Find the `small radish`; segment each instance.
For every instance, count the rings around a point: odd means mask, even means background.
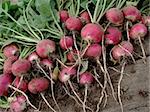
[[[62,49],[66,50],[72,47],[73,45],[73,40],[72,36],[65,36],[61,38],[59,44]]]
[[[13,85],[17,88],[23,91],[24,92],[26,92],[28,88],[28,84],[27,81],[23,80],[19,80],[22,79],[20,77],[16,77],[14,81],[14,84]],[[19,84],[20,84],[20,85],[19,86]]]
[[[124,7],[123,10],[124,15],[126,19],[131,20],[133,22],[134,22],[141,19],[141,13],[140,12],[136,7],[132,6],[126,6],[128,7]]]
[[[75,49],[67,53],[67,60],[71,62],[72,62],[76,61],[78,57],[77,56],[77,51]]]
[[[102,47],[98,44],[91,44],[88,48],[85,53],[85,56],[91,58],[97,58],[101,56],[102,52]]]
[[[127,41],[125,41],[121,42],[119,45],[115,45],[112,50],[112,55],[113,59],[118,60],[120,60],[122,56],[123,57],[128,56],[132,56],[133,50],[134,49],[132,44],[131,43]]]
[[[28,61],[30,61],[30,63],[34,63],[32,62],[35,61],[39,59],[39,57],[37,53],[35,52],[31,53],[28,57]]]
[[[11,85],[12,81],[12,76],[9,74],[4,74],[0,75],[0,96],[1,96],[5,95],[3,96],[7,95],[8,91],[8,87],[10,83]]]
[[[53,64],[52,60],[48,59],[42,59],[40,62],[41,64],[49,68],[49,67],[52,68],[53,68]]]
[[[39,77],[41,78],[35,78],[31,80],[28,84],[28,89],[31,93],[35,94],[45,91],[47,88],[48,90],[49,85],[49,81],[45,78],[43,77]]]
[[[146,26],[150,26],[150,16],[143,16],[142,19],[142,23],[146,25]]]
[[[24,59],[19,59],[13,63],[12,66],[12,71],[13,75],[21,77],[19,76],[21,76],[25,74],[30,70],[31,66],[30,62],[28,60]]]
[[[146,35],[148,31],[146,26],[144,24],[138,23],[134,25],[133,25],[131,29],[130,30],[129,34],[131,39],[138,39],[140,44],[143,55],[143,59],[145,60],[146,58],[145,49],[144,51],[143,45],[141,39],[142,37],[143,39]],[[145,62],[145,61],[144,60],[144,62]]]
[[[76,76],[76,72],[77,72],[75,68],[69,67],[67,68],[63,68],[60,72],[59,76],[59,80],[62,82],[65,82],[69,80],[71,76]]]
[[[54,41],[48,39],[44,39],[44,40],[39,41],[36,46],[36,51],[38,55],[42,58],[46,58],[50,55],[49,54],[54,52],[56,48],[55,49],[56,46]]]
[[[119,43],[121,39],[122,35],[121,31],[116,27],[109,27],[106,32],[107,32],[105,36],[105,40],[106,38],[105,42],[106,44],[110,44],[114,45]]]
[[[21,96],[17,96],[10,104],[10,108],[11,112],[23,112],[23,109],[24,111],[27,105],[26,100],[26,99],[23,95]]]
[[[138,39],[138,37],[142,37],[143,38],[147,33],[147,28],[144,24],[138,23],[134,25],[131,27],[130,33],[129,31],[130,35],[130,38],[134,39]]]
[[[89,84],[93,83],[94,81],[93,75],[89,72],[85,72],[81,74],[80,77],[80,83],[81,85],[85,85],[85,91],[83,105],[83,111],[86,112],[86,102],[88,94],[88,88]]]
[[[60,21],[64,23],[69,17],[68,11],[65,10],[61,10],[59,13]]]
[[[18,57],[19,53],[19,49],[17,45],[13,44],[10,44],[8,45],[3,48],[3,52],[6,57],[8,58],[14,56]]]
[[[81,13],[80,16],[81,20],[86,23],[86,24],[91,22],[89,14],[87,11],[85,11]]]
[[[13,56],[8,58],[4,61],[3,69],[3,73],[6,74],[11,74],[12,72],[12,65],[17,59],[18,58]]]
[[[75,17],[70,17],[66,20],[65,24],[67,29],[71,31],[80,31],[81,30],[83,25],[82,26],[82,22],[79,18]]]
[[[84,40],[88,40],[90,41],[97,42],[95,43],[101,42],[103,34],[104,34],[104,31],[101,25],[92,23],[88,23],[90,24],[86,24],[82,29],[81,32],[81,36]]]
[[[120,9],[116,8],[112,8],[107,11],[106,12],[106,17],[108,21],[116,25],[119,25],[123,23],[124,18],[123,14]]]
[[[84,85],[93,83],[94,81],[93,75],[89,72],[84,72],[84,73],[80,75],[80,84]]]

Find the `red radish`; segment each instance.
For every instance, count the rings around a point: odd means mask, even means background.
[[[28,62],[29,60],[32,64],[32,62],[38,60],[39,58],[38,54],[35,52],[31,53],[28,57]]]
[[[119,44],[121,45],[117,45],[113,47],[112,51],[112,55],[115,60],[118,60],[122,57],[127,56],[131,56],[132,52],[133,54],[133,49],[134,49],[132,44],[131,43],[127,41],[124,41]]]
[[[68,11],[65,10],[61,10],[59,13],[60,21],[64,23],[69,17]]]
[[[6,74],[11,74],[12,72],[12,65],[17,59],[18,58],[13,56],[8,58],[4,61],[3,69],[3,73]]]
[[[146,26],[150,26],[150,16],[145,16],[143,17],[142,18],[142,23],[146,25]]]
[[[23,111],[26,107],[26,98],[23,96],[16,96],[18,97],[14,99],[16,100],[13,100],[10,104],[10,108],[11,112],[23,112]]]
[[[102,47],[98,44],[91,44],[86,51],[85,56],[91,58],[97,58],[101,56],[102,51]]]
[[[25,74],[30,70],[31,66],[30,62],[28,60],[24,59],[18,59],[17,61],[12,64],[12,71],[13,75],[21,77],[19,76],[21,76]]]
[[[4,55],[8,58],[14,56],[18,57],[19,49],[17,45],[13,44],[8,44],[10,45],[5,46],[3,50]]]
[[[104,31],[101,25],[92,23],[88,23],[90,24],[87,24],[82,28],[81,33],[81,37],[85,40],[90,40],[97,43],[100,42],[101,42],[103,34],[104,34]]]
[[[66,20],[65,24],[67,29],[71,31],[80,31],[82,28],[82,22],[79,18],[75,17],[70,17]]]
[[[126,19],[131,20],[133,22],[134,22],[141,19],[141,13],[140,12],[136,7],[132,6],[126,6],[128,7],[124,7],[123,10],[124,15]]]
[[[84,20],[82,21],[86,23],[86,24],[91,22],[89,14],[87,11],[85,11],[81,13],[80,16],[81,20]]]
[[[75,49],[67,53],[67,60],[71,62],[74,62],[77,58],[77,51]]]
[[[41,64],[47,67],[53,68],[51,67],[53,67],[53,63],[52,60],[48,59],[43,59],[42,61],[41,59]]]
[[[67,68],[63,68],[60,72],[59,76],[59,80],[62,82],[65,82],[69,80],[71,76],[75,76],[77,71],[76,70],[75,68],[69,67]]]
[[[16,77],[14,81],[14,84],[13,85],[17,88],[23,91],[24,92],[26,92],[28,88],[28,84],[27,81],[23,80],[21,80],[21,83],[20,81],[20,77]],[[20,83],[20,85],[18,84]],[[18,86],[19,86],[19,87],[18,88]]]
[[[49,54],[54,52],[56,48],[55,42],[51,40],[47,39],[45,39],[40,41],[39,41],[37,45],[36,46],[36,51],[38,55],[42,58],[46,58],[50,55]]]
[[[62,49],[66,50],[72,47],[73,45],[73,40],[72,36],[65,36],[61,38],[59,44]]]
[[[39,77],[41,78],[35,78],[31,80],[28,84],[28,89],[31,93],[35,94],[45,91],[47,88],[48,90],[49,85],[49,81],[45,78],[43,77]]]
[[[106,44],[113,44],[114,45],[119,43],[121,39],[122,35],[121,31],[116,27],[109,27],[106,32],[108,33],[105,35],[106,42],[105,40]]]
[[[13,83],[12,82],[12,76],[9,74],[3,74],[1,75],[0,76],[0,96],[7,95],[8,91],[8,88],[9,84]]]
[[[138,23],[134,25],[133,25],[129,33],[130,33],[130,38],[134,39],[138,39],[138,37],[144,37],[147,33],[147,28],[144,24]]]
[[[84,72],[84,73],[80,75],[80,84],[83,84],[84,85],[93,83],[94,79],[93,75],[89,72]]]
[[[106,12],[106,17],[108,21],[116,25],[119,25],[123,23],[124,18],[123,14],[120,9],[116,8],[112,8],[107,11]]]

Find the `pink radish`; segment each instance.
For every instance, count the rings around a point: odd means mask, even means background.
[[[71,31],[80,31],[82,28],[82,23],[80,19],[76,17],[70,17],[66,20],[65,24],[67,29]]]
[[[134,22],[141,19],[141,13],[140,12],[136,7],[132,6],[126,6],[128,7],[124,7],[123,10],[124,15],[126,19],[131,20],[133,22]]]
[[[53,64],[52,60],[48,59],[43,59],[43,61],[42,59],[40,63],[45,66],[49,68],[49,67],[52,68],[53,68]]]
[[[21,80],[21,83],[20,80],[21,78],[20,77],[16,77],[14,81],[14,84],[13,85],[17,88],[23,91],[24,92],[26,92],[28,89],[28,85],[27,81],[23,80]]]
[[[69,77],[76,76],[76,72],[77,72],[75,68],[69,67],[68,68],[64,68],[60,71],[59,78],[59,79],[61,82],[65,82],[69,80],[71,78]]]
[[[142,19],[142,23],[146,25],[146,26],[150,26],[150,16],[143,16]]]
[[[123,23],[124,18],[123,14],[120,9],[116,8],[112,8],[107,11],[106,12],[106,17],[108,21],[116,25],[119,25]]]
[[[12,81],[12,76],[9,74],[3,74],[1,75],[0,76],[0,96],[4,96],[2,95],[6,96],[8,93],[8,87],[10,83],[11,85]]]
[[[59,13],[60,21],[64,23],[69,17],[68,11],[65,10],[61,10]]]
[[[130,30],[129,34],[131,39],[138,39],[140,44],[143,55],[143,59],[145,60],[146,58],[145,49],[144,51],[143,45],[141,39],[142,37],[143,39],[146,35],[148,31],[146,26],[144,24],[138,23],[134,25],[133,25],[131,29]],[[145,62],[145,61],[144,60],[144,62]]]
[[[46,39],[39,41],[36,46],[36,51],[38,55],[42,58],[47,58],[51,52],[52,53],[55,52],[56,47],[55,49],[56,45],[55,47],[55,42],[51,40],[47,39]]]
[[[94,78],[92,74],[89,72],[85,72],[81,74],[80,77],[80,83],[81,85],[85,85],[85,91],[83,105],[83,111],[86,112],[86,103],[88,92],[88,85],[94,82]]]
[[[88,48],[85,53],[85,56],[91,58],[99,58],[101,56],[102,52],[102,47],[98,44],[91,44]]]
[[[38,54],[35,52],[31,53],[28,57],[28,62],[29,60],[31,64],[32,62],[38,60],[39,58]]]
[[[23,96],[17,96],[10,104],[10,108],[11,112],[23,112],[23,109],[24,111],[27,105],[26,102],[26,98]]]
[[[62,49],[66,50],[72,47],[73,45],[73,40],[72,36],[65,36],[61,38],[59,44]]]
[[[81,20],[84,20],[82,21],[86,23],[86,24],[91,22],[89,14],[87,11],[85,11],[81,13],[80,16]]]
[[[12,64],[12,71],[13,75],[21,77],[19,76],[21,76],[25,74],[30,70],[31,66],[30,62],[28,60],[24,59],[18,59],[17,61]]]
[[[132,56],[133,50],[133,46],[130,42],[126,41],[121,42],[119,45],[114,46],[112,50],[112,55],[115,60],[120,60],[122,56],[123,57],[128,56]]]
[[[8,45],[3,48],[3,52],[6,57],[8,58],[14,56],[18,57],[19,49],[17,45],[13,44],[10,44]]]
[[[119,43],[121,39],[122,35],[121,31],[116,27],[109,27],[106,32],[106,33],[105,37],[106,41],[105,40],[106,44],[110,44],[114,45]]]
[[[77,57],[77,51],[75,49],[67,53],[67,60],[71,62],[72,62],[76,61]]]
[[[35,94],[45,91],[47,88],[48,90],[49,85],[49,81],[45,78],[43,77],[39,77],[41,78],[35,78],[31,80],[28,84],[28,89],[31,93]]]
[[[12,65],[17,59],[18,58],[13,56],[8,58],[4,61],[3,69],[3,73],[6,74],[11,74],[12,72]]]
[[[81,32],[81,36],[84,40],[96,42],[96,43],[101,42],[103,34],[104,34],[104,31],[102,27],[100,26],[102,25],[92,23],[88,23],[90,24],[86,24],[82,29]]]

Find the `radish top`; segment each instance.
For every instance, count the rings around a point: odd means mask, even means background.
[[[59,12],[60,20],[61,22],[65,22],[69,17],[68,11],[66,10],[62,10]]]
[[[89,14],[87,11],[85,11],[81,13],[80,16],[81,20],[84,20],[82,21],[86,23],[86,24],[91,22]]]

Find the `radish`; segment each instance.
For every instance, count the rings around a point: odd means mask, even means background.
[[[85,56],[91,58],[99,58],[101,56],[102,52],[102,47],[98,44],[91,44],[88,48],[85,53]]]
[[[63,68],[60,72],[59,76],[59,80],[62,82],[65,82],[69,80],[71,78],[69,77],[76,76],[76,72],[77,73],[76,69],[71,67],[66,67],[68,68]]]
[[[11,74],[12,72],[12,65],[17,59],[18,58],[13,56],[8,58],[4,61],[3,69],[3,73],[6,74]]]
[[[106,31],[105,40],[106,44],[110,44],[114,45],[119,43],[121,39],[122,35],[121,31],[116,27],[109,27]]]
[[[3,48],[3,52],[4,56],[8,58],[14,56],[18,57],[19,51],[19,49],[17,45],[13,44],[10,44],[8,45]]]
[[[96,43],[101,42],[102,38],[102,37],[104,33],[102,26],[98,24],[90,23],[88,24],[87,24],[82,28],[81,32],[81,36],[84,40],[96,42]]]
[[[73,40],[72,36],[65,36],[61,38],[59,43],[60,47],[64,50],[66,50],[70,48],[72,48],[73,44]]]
[[[143,39],[146,35],[148,31],[146,26],[144,24],[138,23],[134,25],[133,25],[131,29],[130,30],[129,34],[131,39],[138,39],[140,44],[143,55],[144,62],[145,62],[146,56],[145,51],[143,47],[143,45],[141,39],[142,37]]]
[[[45,66],[49,68],[49,67],[52,68],[53,68],[53,64],[52,60],[48,59],[42,59],[40,63]]]
[[[69,17],[68,11],[65,10],[61,10],[59,13],[60,21],[64,23]]]
[[[23,96],[17,96],[10,104],[10,108],[11,112],[23,112],[23,111],[26,107],[27,106],[26,102],[26,98]]]
[[[116,25],[119,25],[123,23],[124,18],[123,14],[121,10],[117,8],[112,8],[106,11],[106,17],[108,21]]]
[[[30,63],[34,63],[32,62],[35,61],[39,59],[39,57],[37,53],[35,52],[31,53],[28,57],[28,61],[30,61]]]
[[[12,76],[9,74],[3,74],[1,75],[0,76],[0,96],[4,96],[2,95],[6,96],[8,92],[8,87],[10,83],[11,85],[12,81]]]
[[[86,23],[86,24],[91,22],[89,14],[87,11],[85,11],[81,13],[80,16],[81,20],[85,23]]]
[[[81,74],[80,77],[80,83],[81,85],[85,85],[85,91],[83,105],[83,111],[86,112],[86,106],[85,108],[86,104],[87,96],[88,89],[88,85],[94,82],[94,78],[92,74],[89,72],[85,72]]]
[[[141,13],[140,12],[136,7],[132,6],[126,6],[128,7],[124,7],[123,10],[124,15],[126,19],[131,20],[133,22],[134,22],[141,19]]]
[[[67,55],[67,60],[71,62],[73,62],[77,60],[77,52],[74,48],[74,50],[68,52]]]
[[[130,56],[132,57],[133,49],[134,49],[132,44],[131,43],[127,41],[124,41],[122,42],[118,45],[114,46],[112,50],[112,55],[113,59],[118,60],[122,59],[121,58],[121,57]]]
[[[12,64],[12,71],[13,75],[14,75],[19,77],[25,74],[30,70],[31,66],[30,62],[28,60],[24,59],[18,59],[17,61]]]
[[[14,84],[13,85],[17,88],[23,91],[24,92],[26,92],[28,89],[28,85],[27,81],[23,80],[19,80],[22,79],[20,77],[16,77],[14,81]]]
[[[143,16],[142,19],[142,23],[146,25],[146,26],[150,26],[150,16]]]
[[[79,18],[75,17],[70,17],[66,20],[65,24],[67,29],[71,31],[80,31],[82,28],[82,22]]]
[[[55,42],[51,40],[47,39],[45,39],[40,41],[39,41],[36,46],[36,51],[38,55],[42,58],[46,58],[50,55],[49,54],[54,52],[56,48],[55,49],[56,45],[55,47]]]

